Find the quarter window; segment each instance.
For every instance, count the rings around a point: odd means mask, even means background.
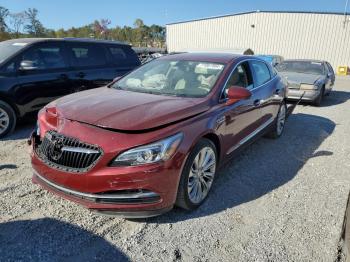
[[[259,86],[264,84],[270,80],[271,79],[270,72],[266,64],[262,62],[258,61],[252,61],[251,63],[255,74],[255,78],[256,86]]]
[[[80,44],[76,43],[78,44],[73,44],[69,47],[69,51],[71,59],[72,66],[77,67],[82,67],[101,66],[106,64],[105,56],[104,51],[102,47],[98,45]]]
[[[113,58],[114,59],[118,61],[120,60],[124,60],[128,57],[127,56],[122,48],[114,47],[109,47],[109,50]]]

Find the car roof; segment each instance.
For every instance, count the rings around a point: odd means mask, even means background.
[[[260,57],[277,57],[277,55],[257,55],[259,54],[255,55],[255,56]]]
[[[311,59],[288,59],[283,61],[284,62],[311,62],[322,63],[327,62],[323,60]]]
[[[228,63],[238,58],[251,57],[253,56],[237,55],[239,54],[223,53],[216,52],[210,53],[211,52],[206,53],[202,52],[204,53],[186,53],[170,54],[170,55],[158,58],[158,59],[167,60],[178,60],[197,61],[223,63],[227,64]]]
[[[91,43],[98,43],[115,44],[131,46],[128,44],[123,42],[117,41],[108,40],[104,40],[89,38],[18,38],[20,39],[15,39],[7,40],[7,42],[18,43],[34,43],[39,42],[58,41],[76,42]]]
[[[259,54],[255,55],[256,57],[263,58],[282,58],[282,56],[278,55],[260,55]]]

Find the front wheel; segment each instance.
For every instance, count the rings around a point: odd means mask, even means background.
[[[217,152],[214,144],[209,139],[201,139],[194,148],[186,161],[180,180],[177,196],[176,205],[185,209],[190,210],[196,209],[198,207],[204,202],[210,190],[213,183],[217,167]]]
[[[267,137],[272,138],[277,138],[281,136],[284,130],[286,120],[287,108],[285,102],[283,102],[280,107],[279,110],[278,114],[274,123],[273,128],[267,135]]]
[[[322,88],[319,95],[318,96],[314,101],[313,104],[316,106],[321,106],[321,105],[323,98],[323,97],[325,93],[325,89],[323,86]]]
[[[1,101],[0,102],[0,138],[1,138],[10,133],[14,130],[16,123],[16,115],[14,111],[10,105],[5,102]]]

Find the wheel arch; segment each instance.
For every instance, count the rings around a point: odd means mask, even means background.
[[[5,95],[1,93],[0,94],[0,101],[2,101],[8,104],[13,109],[15,113],[17,118],[20,116],[20,112],[18,108],[14,102],[8,97]]]
[[[220,162],[221,156],[221,144],[220,139],[218,135],[212,132],[209,133],[207,133],[201,137],[209,140],[215,145],[218,157],[218,162]]]

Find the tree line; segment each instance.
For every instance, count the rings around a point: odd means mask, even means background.
[[[66,30],[62,28],[57,30],[46,28],[44,26],[38,18],[38,10],[34,8],[28,8],[28,9],[18,13],[12,13],[6,8],[0,6],[0,41],[16,38],[31,37],[42,37],[59,38],[68,37],[91,38],[112,40],[116,40],[126,42],[138,47],[165,47],[165,27],[153,24],[152,26],[145,25],[141,19],[136,19],[132,27],[128,26],[119,27],[121,26],[111,27],[111,20],[105,19],[96,20],[87,25],[79,27],[72,27]]]

